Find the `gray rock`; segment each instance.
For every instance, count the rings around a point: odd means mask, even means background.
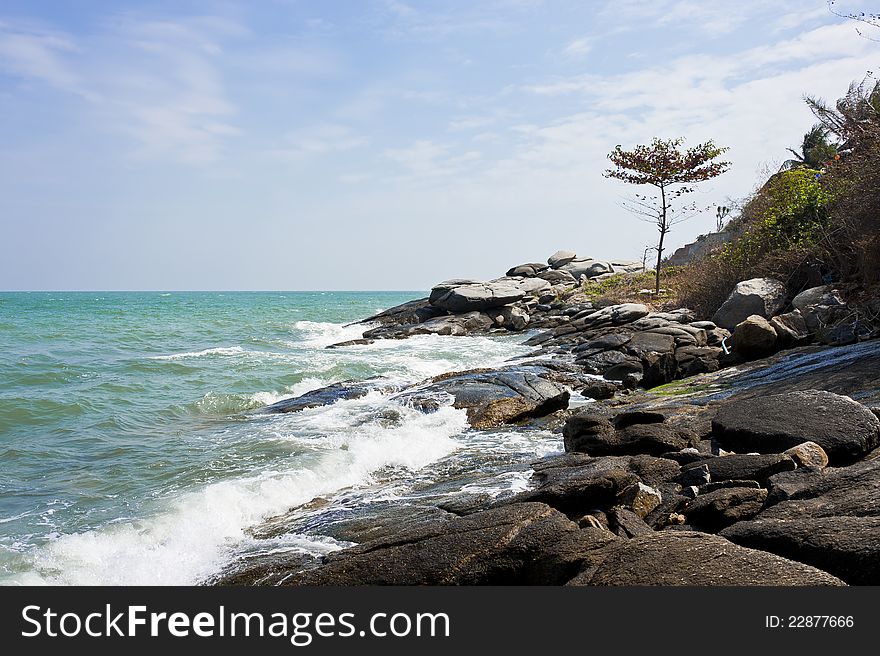
[[[637,357],[642,358],[650,353],[662,354],[665,353],[672,353],[675,349],[675,340],[673,336],[646,331],[633,334],[624,347],[627,352]]]
[[[620,494],[620,501],[623,506],[632,510],[632,512],[640,518],[644,518],[652,511],[660,505],[663,499],[661,493],[656,489],[641,482],[637,482],[624,489]]]
[[[768,356],[775,352],[777,343],[777,333],[771,324],[764,318],[758,315],[752,315],[736,325],[733,334],[733,348],[735,353],[747,359],[754,359]]]
[[[536,277],[540,278],[549,282],[553,285],[563,285],[570,286],[576,284],[577,280],[567,271],[550,269],[552,270],[549,270],[537,273]]]
[[[722,349],[710,346],[701,347],[693,346],[683,346],[675,350],[674,357],[677,367],[677,372],[679,376],[686,377],[704,373],[713,372],[719,369],[719,359],[722,353]]]
[[[819,569],[765,552],[739,546],[721,537],[697,532],[661,531],[634,537],[621,543],[606,556],[587,580],[580,579],[581,584],[634,586],[645,585],[687,585],[710,586],[735,585],[786,586],[843,585],[842,581]]]
[[[796,295],[792,300],[792,306],[803,314],[809,306],[816,306],[820,305],[825,306],[844,305],[844,302],[840,296],[839,292],[830,285],[825,285],[807,289]]]
[[[739,545],[769,552],[814,566],[830,573],[853,585],[880,585],[880,517],[833,517],[786,519],[759,519],[740,522],[723,530],[720,534]]]
[[[534,277],[538,273],[548,269],[548,265],[541,263],[526,263],[513,267],[507,271],[506,276]]]
[[[511,282],[528,295],[539,296],[549,291],[552,286],[550,282],[540,278],[532,277],[534,278],[517,279],[501,279],[491,282],[501,284]]]
[[[515,306],[504,306],[492,312],[494,316],[496,325],[498,325],[512,331],[520,331],[524,329],[528,326],[530,320],[530,316],[526,311],[519,307]]]
[[[372,379],[365,381],[345,381],[311,391],[300,396],[282,400],[261,409],[260,413],[288,413],[297,412],[305,409],[326,406],[341,400],[357,399],[367,395],[370,391],[377,390],[389,391],[394,387],[379,379]]]
[[[644,519],[635,512],[625,507],[614,507],[605,513],[609,525],[609,529],[615,534],[622,538],[628,539],[640,535],[652,533],[653,529],[644,522]]]
[[[528,370],[509,369],[505,370],[455,373],[436,378],[427,384],[397,395],[397,400],[425,411],[436,410],[441,404],[438,399],[447,394],[453,398],[453,407],[467,410],[469,424],[476,428],[486,428],[543,416],[568,406],[569,392],[565,387],[541,377]]]
[[[559,250],[548,258],[547,262],[552,269],[557,269],[569,263],[577,257],[576,253],[572,251]]]
[[[613,455],[659,455],[672,450],[678,450],[693,446],[698,440],[696,435],[684,429],[680,429],[664,424],[635,424],[619,430],[593,433],[586,431],[576,435],[567,424],[564,430],[568,450],[586,453],[596,456]]]
[[[724,448],[741,452],[778,453],[807,441],[815,442],[825,450],[832,464],[848,463],[860,458],[880,444],[880,421],[864,406],[848,397],[821,390],[806,390],[730,401],[719,410],[712,422],[713,434]]]
[[[470,283],[449,287],[452,281],[447,281],[435,287],[431,292],[430,301],[432,305],[454,313],[484,310],[503,306],[518,301],[527,294],[522,288],[510,281],[482,283]]]
[[[786,290],[785,285],[777,280],[766,278],[756,278],[738,283],[734,289],[712,318],[713,322],[721,327],[732,329],[751,315],[758,315],[766,319],[773,316],[784,307],[786,299]]]

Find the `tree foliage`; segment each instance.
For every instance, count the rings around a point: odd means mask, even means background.
[[[650,144],[636,146],[631,150],[624,150],[620,144],[607,156],[615,167],[605,170],[605,176],[636,185],[649,185],[657,188],[657,193],[644,195],[635,194],[623,207],[641,219],[655,224],[659,233],[658,245],[654,247],[657,253],[657,262],[655,280],[655,294],[660,294],[660,268],[666,235],[674,225],[694,215],[698,211],[695,204],[682,204],[676,208],[676,200],[696,190],[694,184],[714,178],[728,170],[730,162],[717,160],[728,148],[718,147],[711,140],[690,148],[682,149],[684,138],[662,139],[655,137]]]
[[[787,168],[803,167],[820,170],[829,162],[835,159],[838,155],[838,144],[828,141],[829,131],[823,124],[817,122],[804,136],[799,152],[789,148],[788,150],[796,159],[786,161]]]

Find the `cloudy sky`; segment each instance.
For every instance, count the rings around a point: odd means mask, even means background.
[[[702,186],[697,201],[708,206],[745,196],[814,122],[801,97],[806,93],[834,99],[880,64],[880,42],[858,36],[854,25],[831,14],[824,0],[746,0],[707,2],[696,0],[279,0],[258,2],[166,0],[156,2],[3,0],[0,17],[0,289],[423,289],[449,277],[494,278],[516,263],[542,260],[561,247],[589,256],[638,259],[656,234],[619,207],[627,186],[601,177],[609,150],[659,137],[684,136],[691,145],[710,138],[730,148],[731,172]],[[712,211],[676,227],[670,239],[673,248],[712,228]],[[837,2],[841,9],[865,9],[856,2]]]

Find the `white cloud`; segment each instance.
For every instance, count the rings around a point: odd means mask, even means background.
[[[589,37],[582,37],[569,42],[562,51],[564,55],[574,58],[580,58],[592,51],[595,39]]]

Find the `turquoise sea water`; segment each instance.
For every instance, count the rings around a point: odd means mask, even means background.
[[[0,583],[124,584],[149,583],[190,584],[205,580],[242,552],[285,550],[318,553],[342,547],[316,529],[273,541],[256,539],[250,529],[272,516],[303,506],[315,498],[364,499],[401,492],[407,481],[449,470],[449,462],[463,463],[494,450],[514,458],[557,448],[557,442],[467,431],[463,413],[447,407],[429,416],[398,406],[392,423],[383,412],[393,401],[378,394],[292,415],[272,416],[252,413],[262,406],[337,381],[383,376],[412,383],[445,371],[497,364],[526,350],[517,336],[455,338],[427,336],[341,349],[325,349],[328,344],[359,337],[364,327],[343,325],[423,294],[416,292],[171,292],[0,293]]]

